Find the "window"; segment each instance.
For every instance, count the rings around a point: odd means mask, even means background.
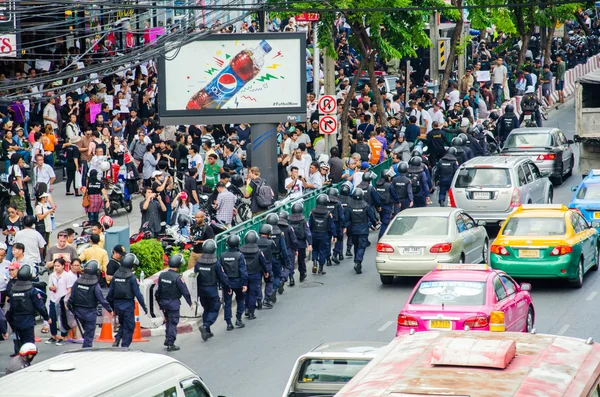
[[[498,302],[502,301],[503,300],[507,297],[507,294],[505,289],[499,277],[494,278],[494,288],[495,292]]]
[[[518,169],[518,173],[519,185],[522,186],[526,185],[527,183],[525,173],[522,166],[519,166]]]
[[[573,213],[571,217],[571,221],[575,234],[581,233],[583,230],[579,222],[578,215],[579,214]]]
[[[461,233],[465,231],[467,229],[463,218],[462,218],[460,214],[458,214],[457,216],[456,214],[456,219],[457,229],[459,233]]]
[[[443,280],[445,281],[422,281],[412,298],[410,303],[413,304],[438,306],[442,304],[446,306],[479,306],[485,304],[486,286],[485,282],[476,282]]]
[[[589,397],[600,397],[600,384],[597,383],[594,387],[593,389],[588,396]],[[600,380],[597,380],[597,382],[600,382]]]
[[[447,235],[448,225],[448,218],[444,217],[424,216],[397,216],[390,225],[387,232],[387,236],[416,235],[432,235],[443,236]]]
[[[369,360],[363,359],[308,359],[303,364],[298,375],[297,383],[304,384],[341,383],[348,383],[362,368],[368,364]]]
[[[521,147],[525,148],[534,147],[545,147],[552,146],[552,134],[544,133],[534,133],[520,134],[510,134],[504,147],[507,148],[517,148]]]
[[[568,141],[562,131],[557,131],[557,134],[560,140],[560,144],[563,145],[567,145],[568,143]]]
[[[530,183],[534,181],[533,176],[530,170],[526,162],[526,164],[523,164],[523,167],[525,174],[527,182],[528,183]]]
[[[590,185],[585,185],[581,187],[576,196],[578,199],[595,200],[600,200],[600,184],[588,184]]]
[[[481,187],[485,188],[502,187],[511,187],[511,181],[508,169],[504,168],[469,168],[459,170],[457,179],[455,183],[455,188]]]
[[[210,393],[209,393],[198,379],[192,379],[181,382],[181,386],[184,392],[185,397],[210,397]]]
[[[583,232],[584,231],[591,227],[590,226],[586,220],[582,216],[578,215],[578,222]]]
[[[525,217],[511,217],[508,221],[502,233],[505,236],[524,236],[563,236],[566,232],[566,227],[564,217],[541,218]],[[573,226],[575,229],[575,222]]]
[[[465,213],[461,213],[461,215],[462,217],[467,230],[472,229],[477,225],[475,221],[469,215]]]
[[[501,278],[506,290],[508,296],[515,294],[517,290],[516,285],[514,281],[508,277],[504,275],[500,276],[500,278]]]
[[[170,388],[161,393],[155,395],[152,397],[177,397],[177,390],[176,386],[174,386]]]
[[[535,164],[531,163],[529,163],[529,166],[531,170],[533,176],[535,180],[538,180],[542,178],[542,176],[538,168]]]

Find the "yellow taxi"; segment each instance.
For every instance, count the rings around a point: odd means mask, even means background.
[[[584,275],[589,269],[597,270],[599,265],[598,231],[590,225],[578,210],[570,209],[563,205],[546,204],[548,205],[522,205],[512,212],[502,226],[498,235],[490,248],[490,263],[493,268],[503,271],[513,277],[526,278],[552,278],[565,279],[578,289],[582,286]]]

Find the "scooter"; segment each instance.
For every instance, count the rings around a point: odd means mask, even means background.
[[[106,214],[110,216],[120,208],[124,209],[129,213],[131,213],[133,208],[132,199],[126,184],[124,175],[119,174],[117,182],[113,184],[111,180],[107,184],[107,193],[109,200],[109,207],[105,211]]]
[[[149,226],[149,222],[145,222],[140,229],[140,232],[134,234],[130,236],[130,244],[132,244],[136,243],[145,239],[150,239],[154,238],[154,233],[150,230]]]

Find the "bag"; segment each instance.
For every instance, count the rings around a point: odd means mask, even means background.
[[[8,183],[10,187],[10,189],[15,195],[19,195],[21,189],[20,188],[15,177],[14,167],[9,175],[8,179]],[[15,167],[16,165],[11,166]]]
[[[75,173],[74,184],[74,188],[76,189],[80,189],[82,185],[82,174],[78,169]]]
[[[39,232],[42,236],[45,236],[46,230],[45,223],[45,219],[39,220],[38,220],[36,216],[35,230]],[[42,215],[44,212],[44,208],[42,205]]]
[[[274,204],[274,195],[273,191],[269,185],[265,181],[261,179],[261,184],[258,186],[256,194],[256,202],[259,207],[264,208],[268,208]]]
[[[523,111],[528,112],[535,112],[536,110],[536,103],[535,99],[531,96],[527,96],[523,99],[522,106]]]
[[[88,184],[86,184],[86,190],[83,196],[82,201],[82,206],[83,208],[87,208],[91,205],[91,201],[89,195],[87,187],[88,187]]]
[[[421,182],[421,177],[419,173],[408,173],[407,177],[411,180],[411,182],[413,194],[417,194],[422,191]]]

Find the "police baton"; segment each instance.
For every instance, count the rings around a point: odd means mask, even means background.
[[[77,324],[78,329],[79,329],[81,337],[83,337],[84,333],[82,329],[81,325],[77,317],[78,316],[74,316],[75,320]]]

